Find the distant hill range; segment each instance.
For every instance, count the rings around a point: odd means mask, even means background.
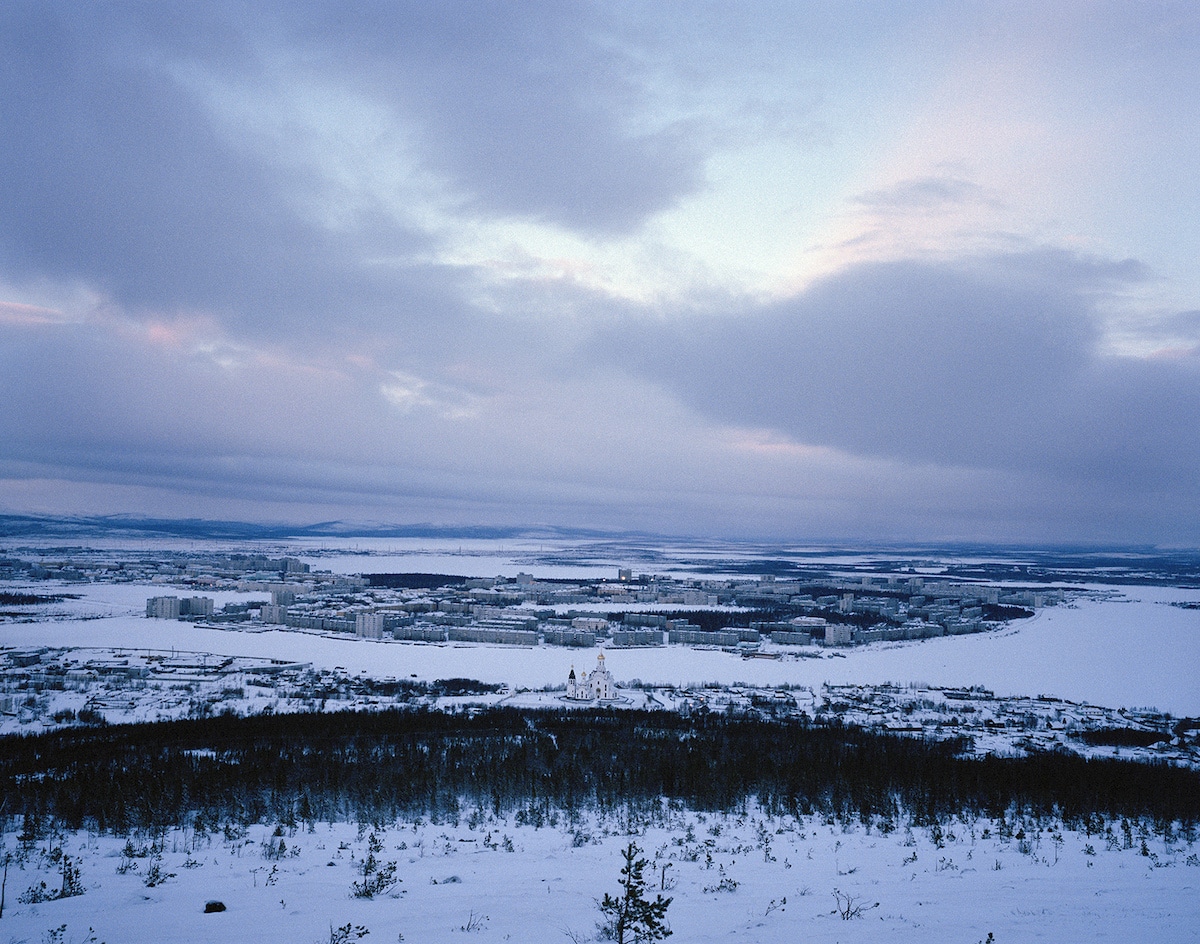
[[[0,515],[0,537],[27,537],[130,535],[228,540],[279,540],[310,537],[493,539],[505,540],[521,538],[597,539],[634,536],[630,533],[615,533],[596,530],[549,527],[447,526],[427,524],[390,524],[326,521],[307,524],[277,523],[273,524],[199,519],[168,519],[124,515],[86,516]]]
[[[0,514],[0,540],[10,545],[21,540],[77,542],[108,537],[246,542],[324,539],[335,542],[362,538],[548,542],[532,563],[545,566],[557,563],[579,564],[579,554],[560,549],[573,542],[594,561],[617,561],[653,572],[668,563],[699,575],[718,572],[754,577],[764,575],[808,580],[890,574],[906,577],[922,575],[928,580],[1008,583],[1029,586],[1052,584],[1156,585],[1200,589],[1200,549],[1146,546],[1008,545],[967,542],[796,541],[792,542],[735,540],[658,535],[640,531],[618,531],[547,526],[504,526],[365,523],[335,520],[304,524],[153,518],[128,515],[70,516]]]

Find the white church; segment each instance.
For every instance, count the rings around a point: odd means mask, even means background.
[[[613,700],[617,697],[615,681],[606,666],[604,651],[599,651],[597,658],[597,666],[589,673],[585,673],[578,679],[572,665],[568,678],[565,698],[577,701],[600,701]]]

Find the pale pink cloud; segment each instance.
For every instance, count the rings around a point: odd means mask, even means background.
[[[21,326],[53,325],[61,323],[65,317],[63,312],[51,308],[16,302],[0,301],[0,322],[6,325]]]

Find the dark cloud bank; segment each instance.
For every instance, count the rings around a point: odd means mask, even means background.
[[[678,128],[634,129],[625,125],[623,113],[637,96],[634,61],[603,41],[589,6],[570,4],[381,3],[169,6],[16,3],[0,8],[0,260],[10,277],[86,279],[124,306],[201,308],[272,326],[326,316],[334,309],[349,323],[380,323],[399,316],[450,316],[426,283],[449,278],[446,273],[365,265],[367,257],[412,261],[431,248],[430,237],[403,224],[385,207],[361,207],[351,222],[332,232],[301,209],[333,192],[320,174],[229,140],[180,75],[190,72],[237,87],[267,86],[271,64],[282,60],[284,73],[368,97],[419,144],[423,169],[440,177],[463,206],[486,214],[547,221],[594,233],[627,230],[698,185],[701,158]]]
[[[801,443],[829,446],[849,453],[921,466],[1011,471],[1031,475],[1057,488],[1069,482],[1106,492],[1113,502],[1167,495],[1181,513],[1193,519],[1200,462],[1200,361],[1195,354],[1169,359],[1146,359],[1102,354],[1095,298],[1119,279],[1138,276],[1137,266],[1103,264],[1055,252],[948,264],[901,262],[855,266],[824,279],[798,296],[762,309],[710,317],[624,322],[596,347],[596,353],[673,391],[694,409],[724,423],[775,430]]]

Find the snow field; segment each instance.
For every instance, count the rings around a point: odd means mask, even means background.
[[[60,869],[45,854],[58,840],[42,840],[23,858],[15,834],[3,836],[4,850],[13,854],[0,933],[4,941],[46,941],[64,924],[62,942],[84,942],[90,927],[103,942],[241,942],[323,944],[345,924],[369,930],[365,942],[449,943],[595,941],[598,898],[615,891],[630,824],[623,816],[586,814],[536,826],[478,812],[450,823],[339,824],[277,829],[269,825],[198,836],[187,829],[166,834],[160,856],[125,857],[126,838],[77,833],[61,838],[61,847],[79,866],[85,893],[76,897],[23,905],[17,897],[43,880],[52,890],[61,884]],[[902,826],[887,835],[858,823],[844,825],[817,818],[768,818],[759,813],[711,815],[675,810],[665,824],[632,829],[645,858],[651,898],[665,877],[673,942],[849,943],[886,941],[975,944],[993,933],[996,944],[1042,940],[1058,942],[1194,942],[1200,911],[1198,845],[1149,836],[1144,855],[1136,825],[1130,849],[1116,823],[1113,840],[1027,824],[1024,838],[999,838],[994,821],[944,822],[940,831]],[[352,885],[361,882],[373,835],[379,867],[395,862],[397,885],[371,900],[352,897]],[[155,864],[170,878],[148,887],[146,879]],[[137,853],[147,852],[151,837],[130,837]],[[203,913],[207,900],[224,902],[224,913]],[[843,920],[839,907],[860,915]]]

